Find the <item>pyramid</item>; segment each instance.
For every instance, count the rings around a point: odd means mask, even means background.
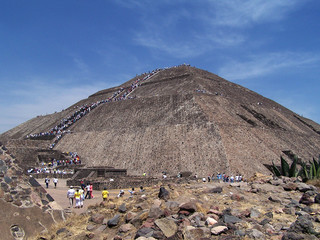
[[[137,76],[117,87],[100,91],[60,112],[34,118],[0,135],[0,139],[21,162],[26,165],[39,161],[39,149],[48,149],[50,145],[55,151],[66,152],[77,152],[86,166],[109,166],[127,170],[130,175],[140,175],[144,172],[152,176],[157,176],[163,171],[173,175],[185,171],[189,171],[200,176],[205,176],[219,173],[234,174],[239,173],[248,177],[257,172],[270,174],[268,167],[273,161],[279,165],[281,155],[297,155],[304,161],[308,161],[320,154],[320,125],[299,115],[275,102],[239,85],[235,84],[209,72],[187,65],[181,65],[172,68],[160,69]],[[91,107],[81,118],[68,126],[68,132],[52,145],[55,140],[46,138],[30,139],[27,135],[47,132],[84,106]]]

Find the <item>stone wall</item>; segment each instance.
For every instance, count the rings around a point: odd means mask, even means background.
[[[110,181],[110,179],[91,179],[84,180],[85,184],[89,182],[92,183],[94,191],[95,190],[101,190],[105,187],[108,189],[122,189],[131,188],[133,187],[137,189],[141,186],[145,187],[162,184],[175,183],[184,183],[192,180],[192,178],[179,178],[175,177],[163,179],[162,178],[140,177],[130,176],[126,176],[128,177],[118,177],[111,179],[114,181]],[[67,185],[70,186],[80,186],[80,183],[81,179],[75,180],[71,179],[67,180]]]

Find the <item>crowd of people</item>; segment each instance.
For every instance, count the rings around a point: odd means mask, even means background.
[[[157,73],[163,69],[157,69],[145,74],[144,78],[139,78],[134,81],[129,87],[125,88],[121,88],[117,91],[110,97],[104,100],[98,101],[90,104],[86,104],[82,106],[78,107],[79,109],[71,115],[66,118],[62,119],[58,125],[52,128],[48,131],[34,134],[27,135],[27,139],[35,139],[40,138],[44,136],[56,136],[52,144],[48,147],[52,150],[55,146],[61,139],[65,134],[72,133],[68,128],[71,126],[91,111],[101,104],[115,101],[119,101],[127,99],[135,98],[128,95],[143,83],[145,81],[149,79]]]
[[[40,138],[44,136],[51,136],[55,137],[54,141],[50,144],[49,149],[53,149],[55,146],[61,139],[65,134],[72,133],[68,128],[78,121],[92,110],[101,104],[110,102],[115,101],[119,101],[127,99],[131,99],[135,97],[129,96],[131,92],[135,90],[138,87],[145,81],[149,79],[157,73],[168,68],[159,68],[150,72],[141,74],[145,77],[139,78],[134,81],[129,87],[125,88],[121,88],[117,91],[110,97],[104,100],[98,101],[93,103],[80,106],[78,110],[71,115],[66,118],[62,119],[59,124],[49,130],[50,131],[27,135],[27,139],[35,139]],[[188,64],[180,64],[182,65],[177,65],[169,68],[176,68],[182,66],[191,66]]]
[[[221,182],[228,182],[232,183],[237,182],[242,182],[243,180],[243,176],[240,174],[235,175],[237,176],[232,175],[230,176],[224,173],[222,174],[218,173],[215,177],[214,173],[211,177],[210,175],[206,178],[207,177],[203,177],[202,180],[204,182],[216,181]],[[196,178],[197,178],[196,174],[195,177]]]
[[[66,174],[72,174],[75,172],[71,169],[66,169],[68,170],[62,169],[63,170],[57,169],[53,169],[46,166],[42,166],[44,167],[36,167],[30,168],[26,171],[29,173],[36,174],[59,174],[57,175]]]

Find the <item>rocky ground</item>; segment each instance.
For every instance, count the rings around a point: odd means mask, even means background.
[[[35,179],[24,174],[23,170],[18,166],[18,162],[12,154],[0,143],[0,235],[0,239],[6,240],[9,239],[30,239],[30,237],[42,231],[48,231],[47,229],[55,223],[63,221],[68,217],[64,210],[60,209],[58,205],[51,196]]]
[[[247,183],[200,183],[193,181],[185,185],[172,184],[161,186],[161,184],[148,188],[143,192],[136,193],[133,197],[118,198],[111,196],[108,202],[98,203],[90,207],[83,213],[70,217],[67,221],[56,224],[48,232],[38,235],[35,239],[113,239],[231,239],[318,239],[320,231],[320,195],[316,187],[303,183],[297,179],[282,178],[278,179],[258,174]]]

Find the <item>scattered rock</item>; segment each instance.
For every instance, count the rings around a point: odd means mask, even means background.
[[[158,207],[151,207],[149,213],[149,217],[152,218],[156,219],[161,217],[164,216],[164,211]]]
[[[152,236],[154,232],[155,231],[151,228],[140,228],[137,232],[135,236],[135,239],[142,237],[149,238],[147,237],[152,237]]]
[[[297,184],[292,182],[290,182],[288,183],[283,185],[284,190],[287,191],[293,191],[297,189]]]
[[[126,204],[124,203],[122,203],[119,207],[118,211],[121,213],[125,213],[127,211]]]
[[[97,224],[101,224],[102,223],[104,219],[104,215],[99,213],[95,213],[97,214],[92,215],[90,219],[91,221]]]
[[[137,213],[136,213],[129,211],[125,216],[125,222],[128,223],[129,222],[137,216]]]
[[[196,239],[203,239],[204,235],[204,233],[203,229],[194,227],[192,226],[187,226],[183,231],[184,240],[185,239],[189,240]]]
[[[87,226],[86,229],[86,230],[91,231],[93,231],[96,227],[96,225],[91,224]]]
[[[225,223],[227,224],[229,223],[234,224],[239,222],[243,222],[242,221],[240,218],[230,215],[225,214],[222,218]]]
[[[206,225],[211,226],[212,226],[218,222],[218,220],[217,222],[214,218],[208,217],[206,220]]]
[[[314,201],[314,203],[316,203],[320,204],[320,193],[319,193],[315,196]]]
[[[118,214],[117,213],[114,217],[107,222],[108,227],[113,227],[117,226],[120,220],[120,215]]]
[[[259,210],[255,208],[252,208],[250,212],[250,217],[253,218],[257,218],[261,217],[261,214]]]
[[[173,220],[165,218],[161,219],[157,219],[155,222],[156,225],[160,228],[164,235],[168,238],[172,236],[177,232],[178,228],[176,224]]]
[[[158,193],[158,198],[162,199],[167,201],[169,199],[170,195],[170,194],[164,187],[160,187],[159,194]]]
[[[186,202],[188,203],[181,204],[179,207],[181,212],[182,211],[189,211],[187,212],[192,213],[196,211],[197,211],[197,207],[195,203],[191,202]]]
[[[305,192],[300,199],[299,202],[300,203],[307,205],[308,205],[308,206],[313,204],[313,201],[310,196],[307,192]]]
[[[302,216],[298,216],[297,220],[292,224],[288,230],[288,232],[301,233],[311,234],[315,234],[315,232],[313,224],[309,215],[300,215]]]
[[[279,197],[272,195],[268,198],[268,199],[273,202],[281,203],[281,199]]]
[[[223,189],[222,187],[216,187],[214,188],[208,189],[203,192],[207,193],[222,193]]]
[[[128,223],[126,224],[124,224],[119,227],[119,232],[121,233],[125,233],[130,231],[134,229],[134,226],[132,224]]]
[[[225,226],[216,226],[218,227],[214,227],[211,229],[211,233],[214,235],[220,235],[220,234],[225,232],[229,229]]]
[[[238,194],[234,194],[232,195],[231,196],[231,200],[238,201],[243,201],[245,199],[244,196],[242,196]]]
[[[315,189],[311,186],[307,184],[302,182],[298,182],[297,184],[296,182],[297,188],[297,190],[301,192],[306,192],[310,190],[311,190]]]

